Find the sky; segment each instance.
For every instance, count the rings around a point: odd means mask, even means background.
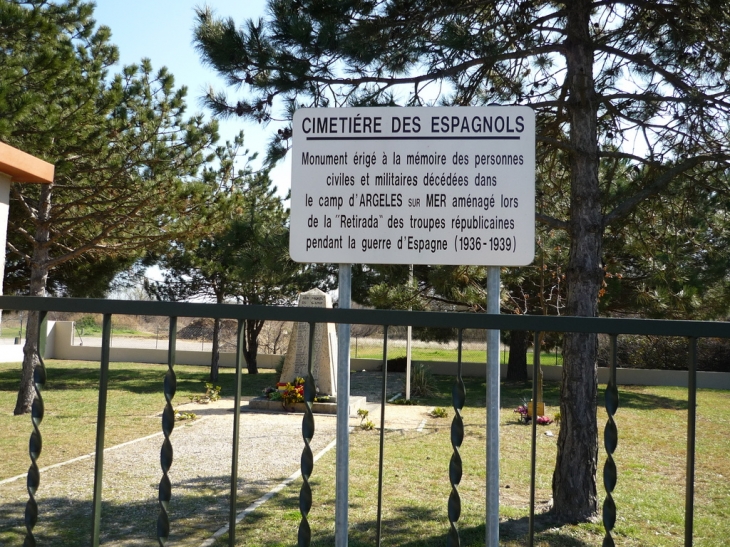
[[[110,27],[112,34],[111,42],[119,48],[120,60],[118,68],[135,63],[146,57],[150,59],[155,70],[165,65],[174,76],[177,87],[184,85],[188,88],[188,113],[206,112],[199,99],[211,85],[218,90],[225,90],[233,96],[234,90],[226,88],[225,83],[208,67],[204,67],[192,43],[195,6],[209,5],[219,16],[232,17],[240,26],[246,19],[263,17],[267,0],[167,0],[96,0],[95,18],[98,24]],[[245,146],[252,152],[258,152],[261,158],[265,153],[265,146],[274,127],[263,128],[254,123],[237,120],[221,121],[221,140],[231,139],[240,130],[244,130]],[[271,175],[280,195],[286,194],[290,185],[290,165],[288,161],[279,165]]]

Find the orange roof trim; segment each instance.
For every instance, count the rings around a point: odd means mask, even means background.
[[[4,173],[8,175],[16,182],[43,183],[48,183],[53,182],[55,166],[4,143],[0,142],[0,173]]]

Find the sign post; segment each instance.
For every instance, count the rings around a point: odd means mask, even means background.
[[[487,547],[499,547],[499,442],[500,392],[500,370],[499,347],[500,341],[499,330],[487,330],[487,349],[486,396],[487,406],[486,427],[487,431],[486,442],[486,527],[485,534]],[[487,269],[487,314],[500,314],[500,267],[490,265]]]
[[[348,503],[349,459],[349,405],[350,383],[350,334],[351,326],[347,324],[338,324],[337,395],[336,450],[336,480],[335,535],[336,547],[346,547],[348,540]],[[338,279],[338,307],[342,309],[349,309],[351,305],[351,264],[340,264]]]
[[[404,108],[382,107],[296,110],[293,117],[290,257],[299,262],[353,264],[481,265],[490,267],[488,278],[488,313],[499,313],[499,266],[525,266],[534,259],[535,223],[535,115],[530,107],[482,107]],[[488,350],[488,406],[487,534],[490,547],[498,542],[498,493],[499,331],[490,331]],[[347,478],[338,473],[337,500],[338,515],[347,510]],[[337,443],[346,445],[346,427],[338,427]],[[347,531],[336,531],[338,547],[346,545]],[[347,469],[338,452],[337,467]],[[338,398],[349,398],[349,391],[338,393]],[[349,417],[338,412],[338,424]],[[346,518],[336,518],[338,524],[346,523]]]

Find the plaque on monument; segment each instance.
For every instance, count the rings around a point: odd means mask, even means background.
[[[336,396],[337,360],[337,339],[335,325],[331,323],[315,325],[314,344],[312,362],[312,372],[319,394],[324,394]],[[307,378],[307,362],[309,351],[309,322],[295,323],[292,331],[280,381],[293,383],[297,377]],[[313,289],[299,295],[298,307],[310,307],[331,308],[332,304],[330,296],[318,289]]]

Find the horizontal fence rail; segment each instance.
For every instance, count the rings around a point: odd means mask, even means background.
[[[144,315],[179,317],[199,317],[242,320],[250,319],[303,322],[361,324],[466,329],[486,329],[528,331],[649,335],[706,338],[730,338],[730,322],[612,318],[595,318],[560,316],[503,315],[447,312],[424,312],[388,310],[337,309],[266,306],[247,306],[231,304],[212,304],[92,299],[0,296],[0,309],[55,312],[71,312],[95,314]]]
[[[613,458],[618,444],[618,428],[614,418],[619,405],[619,394],[616,382],[616,342],[619,335],[652,335],[682,337],[688,340],[688,399],[685,504],[685,547],[693,542],[696,407],[697,341],[701,338],[730,338],[730,322],[718,322],[480,314],[296,307],[274,307],[163,302],[118,301],[113,300],[0,296],[0,309],[39,312],[39,322],[45,322],[48,312],[70,312],[103,315],[103,336],[100,370],[92,517],[92,545],[99,545],[106,404],[112,315],[142,315],[167,317],[170,321],[168,367],[163,386],[165,409],[162,416],[163,442],[160,455],[162,473],[158,497],[157,540],[160,545],[166,545],[170,534],[168,508],[174,488],[168,475],[173,461],[173,449],[170,436],[174,427],[172,400],[176,389],[175,366],[176,324],[179,317],[194,317],[237,320],[235,411],[234,415],[228,543],[232,546],[236,540],[238,476],[238,452],[240,420],[243,326],[244,320],[290,321],[309,324],[309,347],[304,397],[305,409],[302,425],[303,451],[301,457],[302,485],[299,498],[301,518],[298,537],[298,546],[309,546],[312,536],[308,517],[314,499],[309,480],[315,463],[310,445],[315,432],[315,420],[312,412],[315,390],[312,368],[315,325],[322,323],[378,325],[383,327],[382,388],[376,545],[381,545],[383,478],[383,457],[389,328],[405,326],[455,329],[458,334],[458,361],[452,396],[452,402],[455,414],[451,429],[452,454],[448,471],[451,490],[448,501],[448,517],[447,546],[461,545],[458,526],[461,510],[459,487],[462,476],[461,444],[464,438],[464,426],[461,414],[465,401],[461,356],[464,330],[472,329],[534,332],[536,347],[540,347],[541,333],[600,333],[610,335],[610,378],[605,394],[607,421],[604,431],[606,459],[602,474],[606,495],[603,505],[604,546],[614,546],[612,534],[616,520],[617,510],[612,494],[617,482],[617,468]],[[41,358],[35,373],[36,398],[33,405],[30,450],[31,465],[27,478],[29,498],[25,512],[26,545],[35,545],[33,529],[39,516],[35,496],[40,484],[37,461],[42,445],[40,426],[43,416],[42,390],[47,388],[45,367]],[[532,410],[529,545],[533,545],[534,540],[537,398],[537,381],[540,364],[539,352],[535,352]],[[44,340],[41,335],[38,342],[41,357]]]

